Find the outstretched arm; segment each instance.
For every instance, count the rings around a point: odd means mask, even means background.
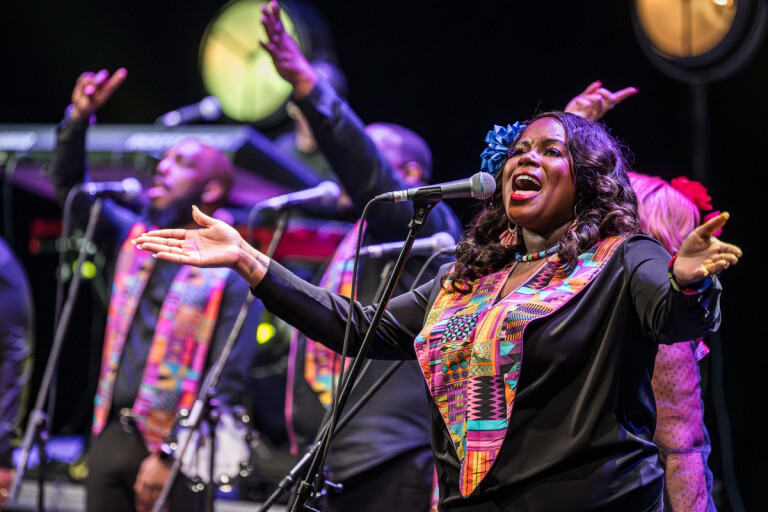
[[[198,230],[170,229],[151,231],[133,241],[142,249],[156,253],[156,257],[170,261],[197,266],[225,266],[235,269],[248,283],[267,309],[315,340],[338,352],[342,350],[350,308],[349,298],[305,282],[277,263],[270,260],[243,241],[236,230],[195,210],[192,215],[203,228]],[[429,298],[441,284],[438,278],[410,292],[392,298],[382,318],[369,357],[380,359],[414,358],[413,340],[421,329]],[[352,326],[349,350],[356,352],[375,315],[376,306],[366,306],[357,301],[352,304]]]
[[[151,231],[132,241],[140,248],[155,253],[155,257],[177,263],[201,267],[230,267],[243,277],[251,287],[258,285],[266,273],[271,260],[244,241],[238,232],[232,227],[201,212],[197,207],[193,205],[193,218],[203,228],[199,229],[164,229]]]
[[[311,64],[302,53],[297,43],[285,30],[280,18],[280,9],[276,1],[262,7],[262,20],[268,39],[262,46],[271,56],[277,72],[293,86],[293,97],[309,123],[320,149],[329,162],[341,185],[349,195],[358,213],[362,211],[366,203],[375,196],[390,191],[408,188],[386,157],[367,134],[362,120],[326,81],[320,80]],[[367,219],[371,230],[382,241],[392,241],[402,239],[413,216],[413,209],[409,203],[371,208]],[[427,235],[441,231],[449,232],[455,238],[460,238],[462,229],[459,220],[448,205],[440,202],[429,216],[423,234]]]
[[[58,201],[63,204],[70,189],[85,180],[85,139],[90,117],[106,102],[127,77],[127,71],[122,67],[110,76],[106,69],[95,73],[88,71],[81,74],[78,78],[71,94],[71,103],[67,109],[67,116],[59,126],[51,164],[51,178]]]
[[[572,99],[566,106],[565,111],[571,113],[575,114],[592,121],[596,121],[600,119],[610,110],[627,98],[639,92],[635,87],[628,87],[615,92],[612,92],[602,87],[601,81],[596,81],[591,84],[581,93]]]
[[[104,69],[96,73],[88,71],[81,74],[78,78],[71,94],[72,102],[67,109],[65,118],[57,128],[56,143],[52,156],[50,174],[56,198],[63,207],[71,189],[89,180],[86,157],[86,134],[93,114],[102,107],[127,77],[127,72],[123,67],[111,74]],[[105,239],[121,242],[125,237],[135,215],[132,211],[119,205],[108,199],[104,208],[104,214],[100,219],[96,239]],[[87,221],[87,214],[92,203],[90,197],[78,196],[72,205],[73,222],[83,228]],[[115,226],[120,226],[116,231]]]
[[[624,254],[629,275],[630,288],[643,331],[654,338],[657,343],[670,344],[705,336],[718,329],[720,321],[720,298],[722,290],[719,280],[711,277],[738,261],[743,252],[736,246],[722,242],[711,235],[727,222],[728,214],[722,214],[700,226],[690,233],[681,246],[677,255],[672,262],[672,276],[668,275],[669,254],[662,247],[660,243],[648,244],[645,236],[631,237]]]

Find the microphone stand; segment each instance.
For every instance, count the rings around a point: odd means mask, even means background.
[[[343,380],[337,404],[331,416],[331,421],[320,443],[319,450],[313,458],[306,477],[300,484],[295,502],[290,512],[317,512],[305,504],[312,491],[314,482],[318,473],[322,466],[325,452],[326,454],[333,435],[333,425],[341,412],[350,395],[355,381],[361,369],[366,356],[369,351],[375,333],[401,274],[406,260],[417,235],[422,231],[428,214],[440,198],[431,200],[426,197],[424,201],[414,202],[414,215],[409,224],[409,232],[388,282],[358,352],[353,361],[348,374]],[[350,312],[352,308],[352,299],[350,299]]]
[[[384,266],[380,275],[380,279],[378,287],[374,295],[372,302],[374,304],[379,301],[383,294],[387,279],[391,272],[395,262],[390,259]]]
[[[297,476],[307,469],[312,459],[317,453],[318,448],[321,446],[319,442],[326,434],[330,425],[330,416],[328,415],[323,421],[323,423],[314,442],[300,460],[279,483],[277,488],[259,508],[257,512],[265,512],[281,497],[285,494],[289,493],[297,481]],[[403,363],[403,361],[396,361],[386,369],[386,370],[371,388],[357,401],[351,407],[340,421],[334,431],[334,435],[341,431],[353,418],[371,398],[386,382]]]
[[[45,443],[47,436],[45,425],[51,420],[43,411],[44,406],[55,375],[65,335],[74,307],[81,280],[81,270],[87,254],[87,247],[92,238],[101,211],[103,200],[97,197],[90,208],[89,220],[80,250],[74,274],[68,292],[67,298],[57,323],[53,342],[34,407],[29,414],[28,420],[21,446],[21,455],[16,466],[16,474],[9,495],[9,503],[14,503],[18,496],[31,449],[33,443],[37,443],[40,460],[40,490],[38,498],[38,510],[42,512],[44,508],[42,492],[43,488],[42,481],[43,465],[45,458]]]
[[[332,411],[329,409],[322,421],[317,436],[304,455],[299,461],[279,483],[277,488],[260,507],[258,512],[265,512],[282,496],[289,493],[295,484],[297,476],[306,469],[320,446],[319,441],[325,436],[330,423]],[[357,413],[386,382],[403,363],[403,361],[397,361],[390,365],[373,385],[349,410],[345,416],[340,420],[335,430],[334,435],[343,429],[345,425],[349,423]],[[387,278],[390,274],[394,261],[388,261],[381,273],[381,282],[373,298],[372,303],[378,302],[384,290]],[[369,368],[371,361],[366,361],[366,364],[358,376],[358,380]],[[323,484],[328,483],[324,478]]]
[[[198,392],[197,397],[189,413],[187,420],[189,427],[189,432],[171,467],[169,476],[152,508],[152,512],[160,512],[166,504],[171,488],[181,469],[184,456],[192,441],[194,433],[198,431],[204,417],[210,418],[210,406],[215,394],[215,387],[237,339],[254,298],[253,294],[249,292],[239,312],[232,329],[220,354]],[[210,475],[206,498],[206,511],[213,512],[215,495],[214,488],[214,470],[215,431],[212,420],[210,422]],[[265,254],[271,258],[274,253],[290,219],[290,210],[283,210],[280,215],[271,243]]]

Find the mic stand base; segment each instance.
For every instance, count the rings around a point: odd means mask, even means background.
[[[305,504],[314,489],[313,485],[304,480],[301,483],[297,493],[297,498],[292,509],[293,511],[300,512],[319,512],[318,510],[307,506]]]

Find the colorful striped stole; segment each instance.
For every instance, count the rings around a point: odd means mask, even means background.
[[[415,341],[415,351],[431,394],[442,416],[460,462],[460,493],[466,497],[472,493],[491,469],[506,436],[521,369],[524,330],[531,321],[550,315],[585,288],[599,273],[626,237],[611,237],[600,242],[580,256],[574,268],[567,275],[558,269],[558,260],[549,261],[521,286],[494,304],[508,276],[511,266],[473,282],[473,292],[463,295],[451,291],[449,282],[445,283],[428,315],[426,324]]]
[[[202,269],[186,266],[180,266],[161,307],[139,390],[133,406],[134,419],[149,451],[157,450],[170,430],[180,409],[192,407],[206,363],[209,347],[230,269]],[[131,240],[146,231],[144,224],[136,224],[132,228],[122,247],[118,258],[110,303],[99,382],[95,399],[93,432],[98,435],[106,424],[111,404],[114,385],[127,336],[143,293],[156,260],[146,251],[141,251],[131,244]]]

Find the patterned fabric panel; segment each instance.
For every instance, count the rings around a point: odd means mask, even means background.
[[[147,228],[142,224],[135,224],[123,244],[117,260],[105,334],[102,360],[98,385],[94,401],[94,418],[92,430],[95,435],[100,434],[106,423],[112,400],[114,384],[120,363],[127,334],[132,323],[140,299],[156,261],[148,251],[138,250],[131,244],[131,240],[145,232]]]
[[[307,339],[305,349],[305,380],[317,395],[318,399],[325,409],[329,409],[333,401],[333,393],[340,369],[341,359],[339,355],[317,342]],[[319,286],[336,293],[349,297],[351,293],[351,288],[353,275],[354,255],[356,251],[360,223],[358,221],[345,236],[340,243],[320,281]],[[363,225],[363,234],[367,226]]]
[[[558,270],[558,260],[550,261],[520,287],[493,305],[507,279],[511,266],[475,281],[472,293],[464,295],[451,292],[447,282],[437,297],[424,328],[415,341],[416,354],[433,398],[442,416],[461,464],[460,489],[463,496],[469,496],[477,487],[493,465],[506,435],[521,369],[524,330],[531,320],[549,315],[564,304],[594,279],[624,238],[614,237],[600,242],[589,251],[581,255],[575,268],[567,275]]]
[[[180,409],[189,409],[194,402],[206,364],[210,343],[230,269],[198,269],[193,267],[183,266],[176,275],[162,306],[138,394],[133,405],[133,411],[138,428],[143,434],[145,442],[150,450],[158,449],[171,428]]]
[[[207,358],[208,350],[228,275],[230,269],[200,269],[182,266],[173,281],[161,308],[138,394],[133,405],[133,414],[149,451],[157,450],[170,430],[180,409],[190,407],[194,401]],[[95,402],[93,432],[98,435],[103,429],[110,409],[114,384],[128,333],[155,261],[147,251],[141,251],[131,244],[131,240],[147,230],[145,225],[136,223],[132,228],[121,249],[116,268],[105,336],[104,354]]]

